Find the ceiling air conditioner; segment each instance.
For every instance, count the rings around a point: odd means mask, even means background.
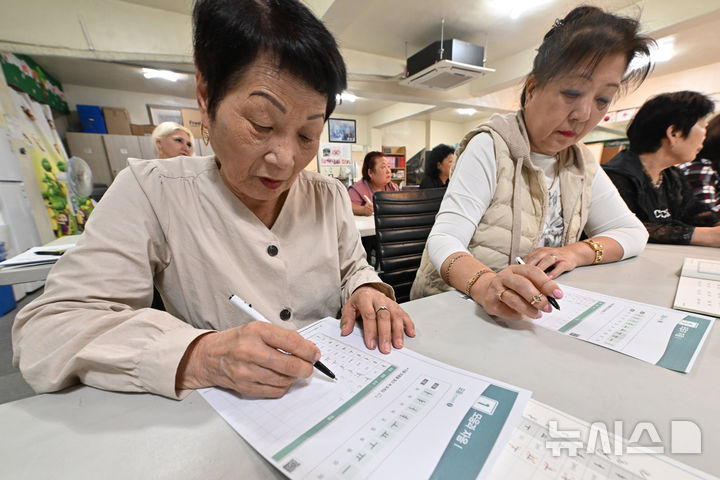
[[[475,79],[487,73],[491,73],[496,70],[484,67],[484,47],[453,39],[437,41],[407,59],[408,76],[400,81],[400,85],[435,90],[449,90]]]

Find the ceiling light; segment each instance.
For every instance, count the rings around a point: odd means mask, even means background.
[[[509,12],[509,15],[512,20],[516,20],[521,16],[531,11],[536,9],[544,4],[549,3],[554,0],[496,0],[492,3],[500,12],[505,13]]]
[[[167,70],[159,70],[148,68],[142,68],[143,76],[148,79],[159,78],[163,79],[168,81],[175,82],[180,79],[184,75],[178,73]]]
[[[336,101],[340,104],[347,102],[352,103],[356,101],[358,97],[353,94],[349,92],[345,91],[338,95]]]
[[[477,111],[477,110],[473,108],[459,108],[456,110],[458,114],[463,115],[471,116],[478,112]]]
[[[650,48],[650,58],[655,63],[661,63],[669,60],[675,55],[674,46],[675,36],[669,36],[656,40],[656,45],[652,45]],[[642,55],[634,57],[630,64],[629,69],[630,71],[644,67],[649,61],[647,56]]]

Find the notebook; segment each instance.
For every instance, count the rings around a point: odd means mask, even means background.
[[[674,301],[673,308],[688,311],[720,317],[720,261],[694,258],[685,258]]]

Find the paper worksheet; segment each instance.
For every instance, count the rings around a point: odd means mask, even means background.
[[[714,319],[706,316],[691,314],[667,308],[632,301],[562,285],[564,296],[559,302],[561,310],[553,309],[552,313],[544,313],[541,319],[529,319],[535,324],[669,369],[686,373],[690,371],[695,359],[708,335]]]
[[[36,252],[58,251],[56,252],[67,250],[75,246],[74,242],[64,244],[60,244],[49,246],[43,246],[33,247],[7,260],[0,262],[0,268],[10,269],[11,268],[17,268],[25,266],[52,264],[56,263],[60,257],[56,255],[47,255],[37,254]]]
[[[694,258],[685,258],[674,301],[673,308],[720,317],[720,261]]]
[[[404,348],[386,355],[366,349],[358,329],[346,337],[340,337],[338,319],[326,318],[303,329],[299,332],[318,345],[323,354],[321,361],[337,375],[337,383],[316,371],[310,379],[296,382],[284,397],[277,399],[246,399],[237,394],[215,388],[200,390],[201,394],[246,441],[284,474],[292,479],[435,478],[471,479],[484,478],[518,423],[530,395],[528,391],[441,363]]]
[[[488,480],[522,479],[527,480],[579,480],[583,479],[602,480],[689,480],[714,479],[714,477],[675,461],[664,455],[650,451],[661,447],[656,445],[634,446],[613,434],[614,425],[607,425],[606,443],[597,433],[590,434],[591,428],[589,424],[534,400],[530,400],[525,408],[523,419],[513,434],[489,475]],[[640,440],[650,441],[646,433]],[[632,437],[632,432],[624,432],[628,437]],[[668,442],[663,451],[672,444]]]

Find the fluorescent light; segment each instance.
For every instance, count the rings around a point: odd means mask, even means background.
[[[184,75],[178,73],[167,70],[159,70],[148,68],[142,68],[143,76],[148,79],[159,78],[163,79],[168,81],[175,82]]]
[[[654,63],[659,63],[667,61],[673,57],[675,52],[674,47],[675,36],[669,36],[656,40],[656,46],[650,46],[650,57],[644,56],[638,56],[634,57],[629,66],[629,71],[641,68],[645,66],[649,61],[649,57]]]
[[[478,112],[477,111],[477,110],[473,108],[459,108],[456,110],[458,114],[463,115],[471,116]]]
[[[349,92],[345,91],[338,95],[336,101],[341,104],[346,102],[353,103],[357,100],[358,97],[353,94]]]
[[[493,3],[494,7],[502,14],[509,12],[509,15],[512,20],[516,20],[521,16],[533,10],[536,10],[543,5],[551,2],[555,0],[495,0]]]

